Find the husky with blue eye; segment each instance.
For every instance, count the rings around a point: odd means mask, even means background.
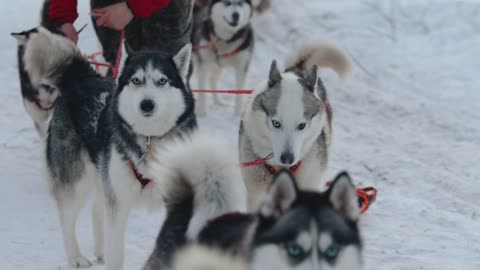
[[[76,220],[91,191],[96,191],[93,210],[94,254],[98,261],[105,261],[105,268],[111,270],[123,269],[124,234],[129,212],[134,207],[163,207],[164,196],[169,194],[169,178],[163,177],[147,176],[146,169],[152,161],[153,149],[166,147],[173,139],[187,142],[197,127],[194,111],[194,100],[187,82],[191,53],[191,45],[187,44],[174,55],[152,52],[134,53],[128,56],[116,86],[114,82],[97,74],[75,45],[66,38],[52,33],[43,27],[38,27],[25,45],[25,69],[33,85],[39,85],[45,82],[57,86],[61,93],[56,103],[48,128],[46,140],[46,153],[47,181],[58,208],[66,255],[69,265],[75,267],[89,267],[93,263],[80,252],[76,234]]]
[[[304,46],[292,54],[287,61],[285,72],[280,72],[275,61],[271,65],[268,78],[257,87],[245,107],[241,120],[239,134],[239,153],[241,162],[247,162],[270,157],[265,165],[245,167],[242,171],[249,195],[250,210],[257,208],[275,172],[282,168],[290,170],[296,177],[299,187],[310,189],[319,189],[325,186],[325,175],[329,159],[330,151],[332,116],[332,110],[328,101],[326,88],[317,74],[317,67],[325,67],[333,69],[341,78],[348,73],[350,65],[349,58],[342,50],[334,46],[322,43],[313,43]]]
[[[186,269],[201,269],[194,266],[200,264],[208,265],[215,269],[231,269],[239,266],[254,270],[272,269],[285,270],[293,269],[312,270],[324,269],[341,270],[359,270],[363,268],[362,243],[358,227],[359,211],[355,188],[348,174],[344,172],[337,175],[328,189],[323,192],[304,190],[297,188],[295,177],[285,170],[275,175],[264,199],[254,214],[244,214],[237,212],[220,215],[208,223],[195,238],[185,233],[192,219],[199,211],[193,202],[195,197],[208,201],[205,191],[200,189],[182,188],[183,192],[177,192],[169,199],[170,203],[167,212],[167,218],[160,232],[155,249],[147,263],[145,270],[171,269],[171,265],[180,270],[178,264]],[[184,246],[203,247],[197,252],[189,252],[176,255]],[[237,260],[230,260],[231,264],[224,264],[229,255]],[[223,179],[221,183],[234,183],[232,179]],[[235,201],[234,197],[225,197],[226,202]],[[179,264],[178,260],[185,262]],[[193,239],[195,244],[190,244]]]
[[[204,89],[217,89],[217,84],[222,72],[225,68],[233,68],[235,73],[235,89],[245,89],[247,76],[249,67],[253,53],[254,43],[253,29],[250,23],[253,11],[252,5],[250,0],[212,0],[206,7],[196,4],[194,10],[194,28],[192,38],[192,42],[194,46],[194,70],[198,79],[199,88]],[[204,116],[207,114],[207,94],[199,94],[197,98],[197,114]],[[243,106],[241,95],[236,95],[235,111],[238,116]],[[218,96],[214,94],[214,98],[215,103],[220,104],[221,102]],[[207,87],[207,81],[210,85],[210,88]]]

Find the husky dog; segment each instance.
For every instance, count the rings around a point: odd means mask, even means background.
[[[57,87],[50,82],[46,81],[33,85],[25,69],[25,63],[24,58],[25,46],[31,36],[38,32],[36,27],[29,30],[10,34],[17,40],[17,60],[19,73],[21,93],[22,93],[24,107],[32,119],[37,131],[42,138],[45,137],[47,130],[50,117],[52,114],[55,103],[60,94],[60,92]],[[46,14],[49,1],[46,1],[42,9],[41,16],[41,25],[47,27],[51,32],[59,35],[63,35],[63,33],[53,25],[47,24],[47,14]]]
[[[159,10],[155,12],[148,18],[140,18],[136,17],[129,23],[125,29],[125,45],[128,53],[146,50],[151,50],[160,51],[172,55],[179,51],[182,47],[189,43],[192,30],[192,22],[193,0],[172,0],[170,4],[164,9]],[[120,45],[120,32],[107,27],[96,26],[95,17],[92,17],[94,27],[101,46],[103,49],[103,56],[108,63],[114,65],[116,60],[118,49]],[[124,0],[91,0],[91,9],[101,8],[124,1]]]
[[[327,98],[326,90],[321,80],[317,76],[317,66],[331,68],[343,77],[348,73],[350,64],[347,56],[339,49],[330,45],[319,43],[306,45],[290,57],[287,62],[287,68],[284,73],[280,73],[274,60],[271,65],[268,80],[262,84],[253,94],[246,106],[241,119],[239,135],[240,161],[245,162],[271,157],[264,166],[254,166],[242,168],[242,172],[249,195],[250,209],[256,209],[274,173],[280,168],[286,168],[295,173],[300,188],[317,189],[324,186],[324,178],[328,163],[331,134],[332,111]]]
[[[197,4],[194,13],[194,18],[195,26],[192,41],[194,45],[194,69],[197,74],[200,89],[205,89],[207,78],[212,89],[217,89],[217,83],[224,67],[233,67],[235,70],[236,89],[245,89],[247,75],[253,51],[254,39],[253,32],[250,22],[252,15],[252,6],[250,0],[214,0],[209,2],[208,7],[204,8]],[[197,99],[197,113],[200,115],[207,115],[207,102],[205,94],[200,94]],[[240,114],[242,107],[242,100],[241,95],[237,95],[235,106],[235,113]],[[217,104],[221,103],[218,95],[213,95]],[[207,20],[202,20],[203,15],[207,17]]]
[[[65,250],[69,265],[76,267],[89,267],[91,263],[80,252],[75,234],[75,226],[77,217],[89,193],[96,181],[96,172],[95,165],[101,145],[98,139],[98,124],[100,116],[106,105],[106,98],[114,87],[114,83],[99,76],[90,66],[73,43],[66,38],[52,33],[43,27],[39,27],[31,33],[30,37],[25,45],[25,70],[31,80],[32,85],[46,84],[56,86],[62,94],[58,99],[48,129],[46,140],[46,153],[47,181],[58,208],[64,243]],[[95,244],[95,255],[99,258],[103,258],[102,217],[101,196],[97,196],[94,204],[93,219],[93,225]]]
[[[193,97],[186,83],[191,54],[191,44],[186,45],[174,56],[152,52],[134,53],[127,58],[116,91],[113,81],[103,78],[95,72],[69,39],[51,33],[41,26],[25,45],[25,68],[34,86],[46,81],[61,88],[62,96],[58,99],[48,130],[46,150],[47,179],[58,207],[68,264],[75,267],[88,267],[92,263],[80,253],[75,233],[76,218],[92,188],[97,191],[93,212],[94,236],[94,254],[100,261],[104,258],[103,227],[103,201],[105,206],[107,230],[105,234],[106,244],[105,253],[106,269],[121,269],[123,261],[123,236],[130,208],[140,204],[160,207],[167,179],[155,177],[152,183],[142,175],[151,160],[150,150],[176,138],[188,136],[196,129]]]
[[[187,44],[172,58],[158,53],[137,53],[129,55],[119,79],[118,89],[112,97],[107,113],[106,130],[111,132],[104,136],[104,154],[100,164],[106,199],[106,235],[105,261],[107,270],[121,269],[123,264],[123,251],[124,233],[130,209],[135,206],[160,207],[166,184],[170,180],[163,177],[154,176],[150,178],[144,177],[146,167],[150,162],[155,147],[162,147],[172,143],[172,139],[186,137],[196,130],[197,125],[194,110],[194,101],[191,91],[188,87],[187,80],[191,54],[191,45]],[[158,150],[163,155],[169,156],[165,150]]]
[[[325,192],[308,191],[298,189],[294,176],[284,170],[275,176],[259,209],[255,214],[241,214],[237,212],[225,214],[210,221],[205,228],[201,230],[195,242],[200,245],[209,247],[208,251],[219,250],[232,256],[246,260],[249,268],[254,270],[267,269],[324,269],[353,270],[362,268],[362,244],[357,222],[360,217],[355,189],[347,173],[340,173]],[[191,190],[187,190],[183,200],[179,200],[167,210],[167,219],[160,232],[155,249],[150,258],[145,269],[169,269],[171,257],[186,243],[184,227],[189,226],[189,217],[196,214],[191,199]],[[207,254],[201,262],[193,255],[189,257],[182,257],[183,261],[192,260],[201,263],[208,259]],[[217,265],[223,261],[221,258],[211,258],[211,265]],[[180,198],[180,191],[175,195]],[[202,197],[199,193],[194,196]]]
[[[221,250],[201,245],[192,245],[181,251],[176,254],[173,262],[173,266],[169,269],[176,270],[248,270],[246,260],[238,256],[235,256]]]

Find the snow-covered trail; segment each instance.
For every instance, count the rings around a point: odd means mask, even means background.
[[[342,83],[329,71],[321,71],[334,109],[334,150],[330,176],[346,168],[357,182],[378,187],[378,200],[361,220],[365,244],[366,269],[445,269],[480,270],[480,168],[477,164],[480,159],[480,76],[480,1],[413,1],[307,0],[301,1],[273,0],[274,5],[268,13],[255,19],[256,51],[248,81],[255,82],[265,77],[272,59],[284,60],[285,54],[308,40],[327,40],[346,48],[354,59],[353,74]],[[66,264],[55,206],[47,192],[43,178],[41,146],[33,126],[22,106],[16,66],[16,43],[8,33],[27,29],[37,25],[40,0],[0,1],[2,20],[0,27],[0,78],[2,85],[0,92],[0,165],[0,214],[0,269],[55,269]],[[152,249],[162,218],[161,212],[151,213],[139,210],[132,213],[127,231],[126,250],[126,269],[139,269]],[[238,118],[233,117],[233,108],[213,108],[209,116],[200,120],[201,128],[223,133],[236,142]],[[80,47],[86,52],[96,51],[96,40],[87,14],[89,1],[79,1],[81,6],[77,27],[89,22],[89,28],[81,33]],[[93,250],[89,210],[85,209],[78,223],[78,235],[83,252],[91,259]],[[231,87],[231,73],[227,73],[221,85]],[[104,269],[101,265],[91,269]]]

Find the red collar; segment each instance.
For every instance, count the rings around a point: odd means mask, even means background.
[[[203,45],[199,45],[193,46],[193,50],[212,49],[214,50],[216,55],[220,57],[227,58],[236,54],[240,51],[243,45],[247,42],[248,38],[248,32],[245,32],[243,39],[240,45],[229,52],[221,54],[218,54],[218,52],[214,45],[214,38],[215,38],[211,33],[210,36],[209,41],[207,44]]]
[[[153,180],[148,178],[143,177],[143,175],[137,171],[137,170],[134,166],[132,161],[130,160],[128,160],[128,165],[132,173],[139,182],[141,185],[142,189],[146,187],[150,182],[153,182]]]
[[[298,171],[302,164],[302,160],[301,159],[298,163],[288,168],[289,172],[293,175],[295,175]],[[265,163],[264,166],[270,173],[274,175],[278,173],[280,170],[274,166],[271,165],[267,163]]]
[[[53,102],[51,106],[46,108],[41,105],[40,101],[37,96],[34,96],[30,98],[37,106],[38,107],[42,110],[47,111],[49,111],[53,109],[55,105],[56,101],[56,100]]]

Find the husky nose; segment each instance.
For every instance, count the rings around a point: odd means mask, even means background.
[[[239,13],[238,12],[234,12],[232,15],[232,18],[234,22],[238,22],[239,18]]]
[[[145,113],[150,113],[154,110],[155,106],[154,101],[150,99],[145,99],[141,101],[140,105],[140,109]]]
[[[281,162],[286,165],[291,165],[293,163],[294,159],[294,158],[293,154],[288,152],[285,152],[281,154],[280,159]]]

